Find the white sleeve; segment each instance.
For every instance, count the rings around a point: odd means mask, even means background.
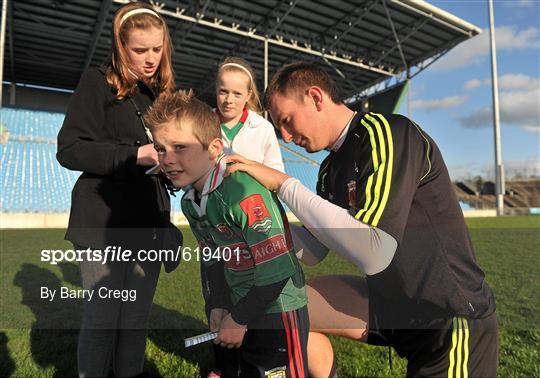
[[[277,170],[281,172],[285,172],[285,170],[280,148],[273,126],[269,122],[265,120],[268,125],[264,126],[270,126],[266,128],[267,135],[266,142],[264,149],[264,157],[263,164]]]
[[[290,228],[292,236],[295,252],[298,259],[308,266],[312,266],[317,264],[323,260],[327,255],[329,251],[328,247],[327,247],[316,239],[306,228],[294,224],[290,224]]]
[[[397,248],[397,241],[387,233],[377,228],[364,224],[350,215],[346,210],[323,199],[310,191],[295,178],[289,178],[281,186],[278,195],[286,204],[289,208],[317,239],[329,248],[361,268],[366,274],[371,275],[381,272],[390,264]]]

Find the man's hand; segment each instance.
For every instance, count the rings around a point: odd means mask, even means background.
[[[226,157],[226,163],[235,163],[227,168],[226,176],[227,176],[237,171],[244,171],[260,182],[263,186],[272,191],[277,191],[281,186],[290,176],[287,175],[281,172],[251,160],[247,159],[240,155],[236,154]]]
[[[214,341],[214,343],[230,349],[235,348],[239,348],[242,344],[243,339],[248,328],[244,325],[239,324],[234,321],[229,313],[222,321],[218,336]]]
[[[216,308],[215,308],[211,310],[209,320],[209,326],[211,331],[214,332],[218,332],[220,329],[222,321],[229,313],[226,309]]]

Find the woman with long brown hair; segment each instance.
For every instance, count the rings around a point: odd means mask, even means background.
[[[66,239],[72,242],[77,250],[86,250],[80,265],[83,289],[94,294],[84,300],[84,312],[78,347],[78,367],[80,376],[107,376],[112,371],[115,376],[136,376],[143,372],[148,317],[160,270],[160,262],[143,261],[138,251],[158,247],[166,227],[170,225],[170,202],[162,177],[150,173],[159,160],[142,117],[159,93],[174,90],[174,80],[171,61],[171,43],[166,21],[147,4],[131,3],[118,9],[113,19],[113,38],[111,59],[108,65],[100,69],[90,69],[84,73],[71,99],[64,123],[59,133],[57,160],[66,168],[82,172],[73,189],[71,212]],[[131,251],[128,261],[119,261],[110,253],[114,250]]]

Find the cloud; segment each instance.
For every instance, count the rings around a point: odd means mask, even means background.
[[[511,180],[515,178],[521,177],[521,178],[525,177],[538,176],[540,173],[540,160],[536,157],[532,157],[519,160],[505,160],[503,155],[504,172],[506,181]],[[494,180],[494,162],[483,164],[482,168],[483,176],[488,179]]]
[[[499,100],[500,104],[500,119],[501,123],[520,127],[529,132],[534,133],[540,133],[540,109],[538,105],[540,102],[540,88],[537,81],[536,87],[530,88],[523,90],[513,90],[500,92]],[[493,122],[492,109],[489,105],[488,107],[477,108],[469,115],[458,119],[461,125],[468,128],[472,128],[491,127]],[[514,84],[509,84],[508,88],[512,88]]]
[[[499,90],[534,90],[540,88],[540,79],[522,74],[506,74],[498,77]],[[481,80],[477,79],[473,79],[468,81],[464,85],[464,89],[469,90],[475,89],[484,86],[491,86],[491,79],[487,79]]]
[[[503,90],[532,90],[540,88],[540,79],[521,74],[506,74],[499,77],[499,88]]]
[[[482,168],[480,164],[471,161],[465,164],[451,165],[448,166],[448,171],[450,176],[453,181],[460,181],[470,179],[472,179],[474,176],[481,175]]]
[[[468,90],[475,89],[482,86],[483,84],[484,83],[480,80],[476,79],[472,79],[472,80],[467,81],[464,86],[464,89]]]
[[[450,165],[447,167],[452,180],[455,181],[463,181],[470,180],[479,175],[484,179],[490,180],[494,180],[494,161],[479,163],[476,161],[472,161],[464,164]],[[540,175],[540,160],[537,156],[533,156],[519,160],[505,160],[503,155],[503,162],[506,180],[510,180],[519,176],[523,177],[538,176]]]
[[[505,168],[508,168],[514,170],[522,169],[524,169],[522,168],[535,170],[540,172],[540,160],[536,157],[529,157],[531,158],[520,160],[505,160],[504,162]]]
[[[523,125],[523,129],[528,132],[533,133],[540,134],[540,127],[538,126],[529,126],[525,125],[524,127]]]
[[[434,70],[445,71],[451,70],[483,62],[490,52],[489,37],[489,29],[485,28],[481,34],[466,41],[461,43],[438,61],[432,65]],[[495,28],[497,51],[527,49],[538,49],[540,46],[539,33],[537,28],[533,27],[523,30],[517,31],[513,28],[506,26]]]
[[[460,124],[465,127],[472,128],[489,127],[492,120],[492,111],[490,107],[483,107],[475,109],[472,113],[467,116],[459,118]]]
[[[507,7],[508,7],[515,8],[513,7],[526,8],[531,8],[535,6],[536,1],[534,0],[511,0],[513,1],[508,1],[503,4]]]
[[[538,177],[540,174],[540,161],[538,156],[526,159],[518,160],[504,160],[503,158],[504,169],[506,180],[509,180],[520,177],[523,178],[535,176]],[[490,168],[486,167],[486,171],[492,173],[494,170],[493,164]]]
[[[464,103],[468,98],[468,96],[451,96],[442,99],[428,100],[416,100],[412,102],[413,108],[420,109],[424,109],[428,111],[433,110],[440,109],[444,109],[458,106]]]
[[[420,96],[424,93],[426,89],[426,85],[423,83],[416,83],[411,80],[409,83],[410,83],[409,90],[412,97],[413,98],[419,97]]]

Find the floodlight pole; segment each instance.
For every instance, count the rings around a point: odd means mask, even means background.
[[[505,192],[504,183],[504,169],[501,156],[500,123],[499,106],[498,85],[495,32],[494,23],[493,0],[488,0],[488,7],[490,30],[491,67],[492,75],[493,116],[495,147],[495,174],[496,186],[495,190],[497,215],[500,216],[504,214],[504,199],[503,197]]]
[[[264,89],[265,91],[268,85],[268,39],[265,39],[264,44]]]
[[[7,0],[3,0],[2,3],[1,19],[0,30],[0,109],[2,106],[2,101],[3,79],[4,54],[5,44],[6,27],[7,15]],[[11,62],[12,66],[15,63]]]
[[[264,84],[263,93],[265,92],[268,85],[268,58],[269,60],[268,51],[268,38],[265,38],[264,43]],[[264,116],[267,120],[268,118],[268,112],[264,110]]]
[[[407,94],[407,115],[409,119],[412,119],[412,97],[411,99],[412,93],[412,88],[410,74],[410,70],[408,67],[407,72],[407,79],[406,84],[408,93]]]

